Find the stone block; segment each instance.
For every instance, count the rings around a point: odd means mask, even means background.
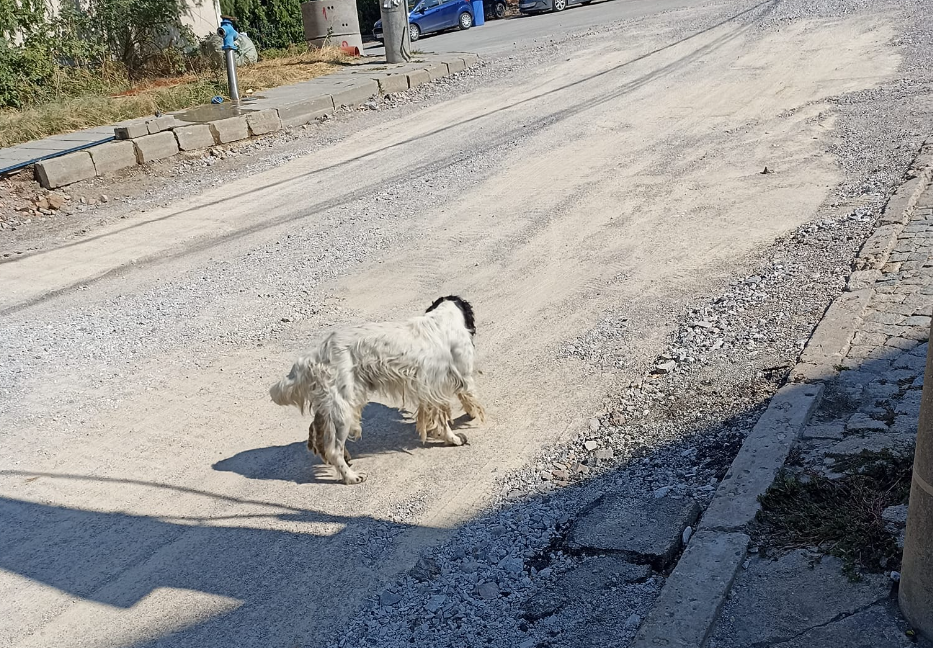
[[[341,89],[337,89],[330,92],[335,107],[350,106],[355,106],[360,105],[379,92],[379,87],[376,81],[369,79],[361,79]]]
[[[760,507],[758,499],[771,486],[778,471],[784,464],[790,450],[803,427],[808,423],[811,413],[819,403],[824,387],[819,384],[801,384],[793,383],[785,386],[776,393],[768,407],[744,442],[703,517],[702,528],[735,530],[742,528],[754,519]]]
[[[409,87],[412,88],[418,85],[432,81],[428,71],[421,69],[423,70],[416,70],[411,72],[406,75],[408,79]]]
[[[461,59],[462,58],[466,67],[470,67],[479,63],[479,56],[475,54],[466,53],[461,55]]]
[[[852,339],[858,329],[859,318],[870,302],[872,291],[868,288],[841,294],[830,306],[811,337],[800,357],[799,362],[816,365],[836,365],[846,356]]]
[[[146,122],[141,122],[137,123],[132,123],[114,129],[115,136],[117,139],[124,140],[137,138],[149,134],[148,128]]]
[[[662,570],[671,562],[682,545],[682,535],[685,528],[695,523],[701,513],[698,504],[691,499],[677,500],[669,497],[638,499],[627,497],[606,495],[575,521],[568,535],[568,545],[582,551],[612,553],[636,564],[651,564],[656,570]]]
[[[379,87],[379,91],[383,94],[388,94],[402,92],[409,89],[408,78],[406,74],[392,74],[386,76],[380,77],[376,79]]]
[[[331,95],[326,95],[313,98],[279,107],[277,111],[283,127],[296,126],[302,125],[322,116],[333,112],[335,107]]]
[[[183,151],[187,151],[207,148],[215,144],[214,135],[209,125],[205,124],[197,124],[192,126],[176,127],[174,131],[179,147]]]
[[[209,122],[208,124],[217,143],[222,144],[249,138],[249,131],[247,122],[245,116],[237,116]]]
[[[448,75],[448,69],[446,64],[442,63],[430,63],[425,65],[424,69],[431,81],[439,79]]]
[[[47,189],[51,189],[70,184],[78,181],[92,178],[96,176],[96,171],[90,155],[86,150],[38,162],[35,168],[37,177],[41,185]]]
[[[88,150],[98,175],[110,173],[137,165],[138,163],[134,144],[130,141],[116,141],[89,148]]]
[[[176,125],[175,117],[171,115],[165,115],[163,116],[147,120],[146,125],[149,134],[154,134],[169,130]]]
[[[276,110],[272,109],[267,109],[245,115],[251,136],[256,136],[265,134],[282,129],[282,123]]]
[[[698,648],[704,645],[717,618],[737,572],[746,555],[749,537],[741,533],[720,533],[701,530],[694,536],[677,565],[667,580],[654,606],[639,630],[631,648],[656,648],[660,646],[671,648]]]
[[[444,61],[448,68],[449,73],[452,74],[462,71],[466,68],[466,64],[464,62],[462,58],[456,57],[458,58],[448,58]]]
[[[179,152],[178,145],[173,132],[167,131],[158,133],[131,140],[136,148],[136,155],[137,159],[140,164],[146,163],[173,156]]]

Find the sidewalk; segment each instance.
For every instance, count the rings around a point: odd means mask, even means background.
[[[898,610],[896,596],[908,494],[933,303],[933,149],[929,142],[917,158],[908,181],[891,199],[878,226],[859,254],[847,289],[828,310],[807,345],[789,383],[775,397],[748,438],[700,523],[698,533],[685,551],[636,638],[635,646],[665,645],[716,648],[890,648],[930,645],[914,637]]]
[[[478,63],[478,56],[467,53],[425,54],[406,64],[387,64],[382,61],[364,61],[333,73],[296,84],[268,89],[255,98],[245,100],[238,106],[231,103],[201,106],[155,118],[141,118],[29,142],[0,150],[0,175],[35,163],[37,180],[47,189],[52,189],[145,163],[174,156],[184,151],[197,150],[265,134],[285,127],[301,125],[346,106],[359,106],[377,95],[401,92],[439,78],[457,73]]]

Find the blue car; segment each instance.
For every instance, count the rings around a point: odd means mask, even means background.
[[[409,15],[409,29],[411,41],[416,41],[424,34],[452,28],[468,29],[473,25],[474,19],[472,5],[466,0],[420,0]],[[383,37],[382,20],[375,22],[373,34],[376,39],[382,41]]]

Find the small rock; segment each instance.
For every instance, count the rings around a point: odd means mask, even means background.
[[[659,488],[655,490],[653,494],[655,499],[660,499],[665,497],[669,494],[672,489],[672,486],[665,486]]]
[[[53,192],[47,196],[46,200],[49,207],[54,210],[58,210],[62,208],[65,204],[66,201],[63,195]]]
[[[908,509],[908,505],[898,505],[885,508],[882,512],[881,517],[886,524],[886,528],[895,533],[906,526]]]
[[[677,361],[671,360],[670,361],[656,365],[652,373],[663,374],[667,374],[673,372],[677,365]]]
[[[900,573],[897,571],[891,571],[890,575],[890,579],[894,582],[899,582],[899,581],[901,577]]]
[[[552,476],[556,479],[562,481],[566,481],[569,479],[569,475],[566,470],[552,470]]]
[[[594,456],[598,459],[611,459],[614,455],[614,451],[610,448],[601,449],[596,451]]]
[[[447,595],[435,595],[430,597],[425,605],[425,609],[429,612],[433,614],[442,608],[447,599]]]
[[[380,594],[379,600],[380,604],[384,607],[392,606],[398,603],[402,598],[402,596],[394,592],[386,590]]]
[[[624,627],[629,630],[637,629],[641,623],[641,617],[637,614],[633,614],[625,621]]]
[[[589,428],[591,432],[597,432],[600,427],[600,421],[596,418],[591,418],[589,421]]]
[[[409,575],[416,580],[421,581],[426,581],[439,575],[441,571],[437,561],[432,558],[421,558],[409,572]]]
[[[493,582],[486,582],[476,586],[475,590],[477,595],[484,600],[493,600],[498,598],[500,592],[497,584]]]
[[[584,443],[584,446],[587,451],[591,451],[595,450],[598,446],[599,445],[597,441],[591,440],[589,440]]]
[[[687,526],[684,530],[682,534],[682,541],[685,546],[689,541],[692,536],[693,530],[691,526]]]
[[[108,203],[110,199],[109,196],[105,195],[101,195],[99,200],[100,200],[101,203]]]

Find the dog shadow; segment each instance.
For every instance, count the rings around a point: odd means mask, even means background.
[[[243,451],[213,464],[212,468],[217,471],[232,472],[250,479],[294,482],[298,484],[336,482],[331,468],[325,464],[307,448],[307,427],[303,427],[303,440],[285,445],[256,448]],[[364,410],[362,419],[363,435],[360,440],[348,442],[347,448],[353,458],[368,456],[390,452],[410,452],[418,448],[444,446],[442,442],[430,439],[423,445],[411,418],[400,410],[377,403],[369,403]],[[453,421],[451,429],[461,429],[471,420],[464,414]]]

